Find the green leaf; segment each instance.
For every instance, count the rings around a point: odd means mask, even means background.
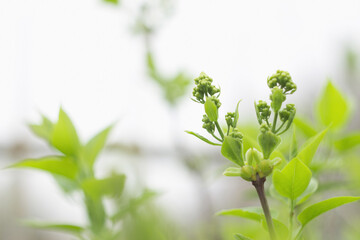
[[[243,158],[242,153],[242,144],[241,140],[234,138],[230,136],[225,136],[224,141],[222,145],[221,152],[224,157],[233,162],[241,166],[244,166]]]
[[[234,209],[224,210],[217,213],[216,215],[227,216],[235,216],[243,218],[260,222],[262,218],[262,210],[258,208],[244,208],[240,209]]]
[[[114,4],[118,4],[119,2],[119,0],[104,0],[102,1]]]
[[[320,144],[328,130],[328,128],[324,130],[306,141],[299,152],[297,156],[297,157],[307,165],[309,165],[311,162]]]
[[[86,180],[82,183],[82,187],[84,191],[86,194],[94,199],[96,199],[100,198],[104,196],[114,197],[116,198],[120,197],[123,191],[126,177],[122,174],[116,174],[104,179],[90,179]]]
[[[71,156],[75,156],[78,152],[80,146],[80,142],[74,126],[67,114],[61,109],[60,109],[58,122],[54,125],[54,127],[51,138],[51,144],[60,151],[65,154]]]
[[[245,236],[241,234],[235,234],[234,236],[236,240],[252,240],[252,239]]]
[[[340,127],[344,125],[344,123],[348,120],[349,112],[349,107],[344,95],[333,85],[331,81],[328,81],[327,85],[317,105],[317,110],[318,116],[322,124],[326,126],[330,126],[331,125],[330,129],[335,129]]]
[[[334,142],[335,147],[340,151],[344,151],[349,150],[355,147],[360,145],[360,132],[354,132],[356,133],[351,133],[340,139]]]
[[[113,127],[113,125],[111,125],[99,133],[90,140],[84,147],[84,151],[85,161],[89,163],[91,167],[93,165],[99,153],[103,148],[106,142],[108,136],[110,132]]]
[[[318,181],[314,178],[312,178],[308,186],[304,192],[298,197],[296,201],[296,205],[299,205],[305,202],[311,196],[315,193],[318,188]]]
[[[42,116],[42,124],[38,125],[34,124],[29,124],[29,126],[33,133],[39,137],[45,139],[45,140],[50,142],[50,140],[53,128],[53,124],[49,119],[44,116]]]
[[[239,104],[241,101],[242,100],[238,101],[235,111],[234,124],[235,124],[234,128],[236,128],[239,118],[239,109],[238,111]]]
[[[293,130],[292,139],[290,144],[290,148],[289,159],[292,159],[296,157],[298,153],[298,145],[296,137],[296,130],[295,126],[293,126]]]
[[[220,146],[222,146],[222,144],[216,143],[213,142],[204,137],[199,134],[189,131],[184,131],[187,133],[193,135],[203,141],[211,145]]]
[[[240,177],[241,169],[241,168],[234,167],[230,167],[228,168],[224,171],[223,175],[227,176],[231,176]]]
[[[293,122],[295,125],[303,134],[309,138],[312,137],[317,134],[317,131],[312,127],[310,123],[309,123],[304,119],[297,116],[293,121]]]
[[[344,197],[336,197],[328,199],[312,205],[306,208],[298,215],[298,219],[303,226],[304,226],[308,223],[313,219],[322,214],[328,211],[343,205],[346,204],[356,201],[360,200],[360,197],[342,196]]]
[[[10,166],[12,168],[33,168],[46,171],[47,172],[65,177],[72,180],[75,180],[78,171],[77,167],[72,159],[68,157],[58,156],[48,156],[43,158],[35,159],[26,159]]]
[[[277,147],[280,143],[281,142],[281,138],[270,131],[265,131],[267,132],[261,132],[258,136],[258,141],[263,153],[264,157],[264,159],[269,159],[269,158],[272,153]]]
[[[275,187],[279,194],[292,200],[294,200],[298,197],[304,192],[308,185],[310,181],[312,174],[310,170],[302,161],[297,158],[292,159],[281,171],[277,170],[273,173],[273,183]]]
[[[205,111],[210,121],[214,122],[218,120],[218,110],[216,104],[209,98],[207,98],[204,105],[205,109]]]
[[[279,239],[287,239],[288,237],[289,231],[285,224],[284,224],[280,221],[276,219],[273,219],[273,224],[275,229],[276,235],[277,235]],[[265,218],[263,218],[261,222],[264,229],[268,231],[268,227]]]
[[[71,224],[53,223],[44,222],[32,220],[24,220],[26,221],[22,221],[22,224],[29,227],[41,229],[46,230],[51,230],[55,231],[64,232],[70,233],[75,235],[79,235],[85,230],[83,227]]]

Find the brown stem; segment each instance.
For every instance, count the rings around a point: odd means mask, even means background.
[[[256,190],[261,203],[262,208],[264,213],[270,237],[271,240],[276,240],[276,236],[272,219],[270,211],[266,197],[264,189],[264,184],[266,180],[266,178],[260,178],[258,174],[255,176],[257,177],[256,181],[252,181],[252,183]]]

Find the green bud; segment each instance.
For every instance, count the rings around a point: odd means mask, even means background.
[[[265,177],[271,174],[273,169],[273,168],[272,164],[270,160],[263,160],[259,163],[258,167],[260,171],[259,176],[261,177]]]
[[[202,72],[199,77],[194,79],[196,86],[193,90],[193,93],[192,93],[195,98],[196,101],[201,103],[204,104],[205,102],[204,97],[207,96],[212,96],[216,94],[216,93],[220,93],[220,89],[212,85],[213,79],[208,76],[204,73]]]
[[[215,126],[214,122],[210,121],[209,117],[205,114],[204,113],[202,121],[203,123],[202,127],[207,130],[211,135],[212,132],[213,134],[215,130]]]
[[[239,131],[238,129],[234,129],[232,133],[231,132],[229,136],[230,136],[242,142],[243,136],[244,135],[240,132]]]
[[[295,92],[297,88],[296,84],[293,82],[291,77],[289,73],[285,71],[278,70],[275,74],[270,77],[268,77],[267,81],[269,88],[279,87],[279,88],[283,89],[285,94],[291,94]]]
[[[245,155],[245,158],[248,165],[256,166],[258,164],[263,160],[263,156],[261,152],[260,152],[255,148],[252,148],[248,149]]]
[[[275,158],[270,160],[273,167],[275,167],[279,165],[280,163],[281,165],[282,159],[279,157],[275,157]]]
[[[240,175],[244,180],[249,181],[255,181],[256,179],[256,173],[252,166],[246,165],[247,166],[243,166],[241,169]]]
[[[283,90],[277,87],[274,87],[272,90],[272,94],[270,96],[271,104],[271,108],[275,111],[273,112],[278,112],[281,108],[282,104],[286,99],[286,97],[284,93],[283,94]]]
[[[225,117],[226,122],[229,128],[230,127],[236,128],[234,127],[236,127],[235,120],[235,114],[236,113],[228,112]]]
[[[241,173],[241,168],[234,167],[230,167],[228,168],[224,171],[223,175],[228,176],[232,176],[239,177]]]
[[[270,107],[265,101],[260,100],[257,105],[255,101],[255,108],[257,116],[259,123],[260,124],[261,124],[263,120],[268,120],[271,114]]]
[[[270,129],[266,124],[262,124],[260,128],[260,133],[258,137],[258,141],[263,153],[264,159],[268,159],[269,158],[271,154],[281,142],[281,138],[272,133]]]

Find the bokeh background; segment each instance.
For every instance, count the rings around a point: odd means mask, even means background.
[[[46,144],[32,134],[26,124],[40,121],[40,113],[56,120],[59,107],[63,107],[72,118],[82,139],[87,140],[98,130],[113,122],[117,122],[106,149],[97,165],[99,176],[115,169],[128,175],[128,191],[136,194],[137,189],[146,187],[161,193],[154,201],[157,209],[166,215],[166,222],[186,233],[185,239],[200,239],[201,231],[220,209],[240,207],[258,203],[246,191],[252,187],[239,180],[229,179],[221,175],[227,163],[214,148],[185,134],[184,130],[201,131],[202,108],[190,100],[192,81],[203,70],[222,88],[222,114],[232,111],[238,100],[242,99],[240,106],[240,122],[244,125],[256,121],[253,106],[254,100],[263,99],[269,94],[265,79],[278,69],[289,71],[299,89],[289,100],[296,104],[298,115],[314,120],[314,105],[329,78],[346,96],[352,107],[352,114],[346,131],[359,130],[360,64],[357,60],[360,53],[360,2],[356,0],[330,1],[321,0],[289,1],[182,0],[114,1],[92,0],[21,0],[17,1],[0,1],[0,167],[3,168],[23,158],[43,155],[52,152]],[[32,218],[66,222],[83,223],[87,220],[84,211],[76,198],[64,196],[51,177],[44,173],[36,171],[6,169],[0,171],[0,239],[8,240],[57,239],[72,239],[66,234],[38,231],[21,226],[18,220]],[[341,230],[325,239],[344,239]],[[356,233],[347,239],[359,239]],[[156,65],[152,69],[149,59]]]

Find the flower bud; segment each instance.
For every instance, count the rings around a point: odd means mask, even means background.
[[[255,166],[260,163],[261,160],[263,160],[263,156],[261,152],[254,148],[249,148],[251,149],[248,149],[245,156],[246,158],[247,164],[250,165]]]
[[[261,177],[265,177],[271,174],[273,169],[273,168],[272,164],[270,160],[263,160],[259,163],[258,167],[260,171],[259,176]]]
[[[241,168],[240,176],[245,180],[250,181],[255,181],[256,179],[256,173],[252,166],[246,165]]]

